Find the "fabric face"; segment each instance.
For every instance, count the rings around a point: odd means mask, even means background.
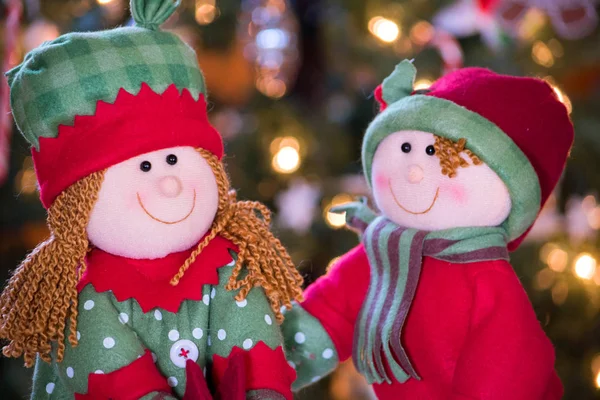
[[[442,174],[439,157],[426,153],[427,146],[433,146],[435,139],[433,134],[424,132],[407,130],[393,133],[381,142],[374,156],[372,181],[375,202],[384,215],[400,226],[428,231],[464,227],[499,226],[509,215],[511,208],[510,195],[506,186],[497,174],[485,164],[474,165],[469,157],[463,153],[463,157],[470,165],[464,168],[456,168],[456,177],[450,178]],[[405,143],[410,144],[410,152],[404,152],[408,147]]]
[[[172,253],[188,249],[198,242],[210,228],[217,212],[218,200],[218,189],[214,174],[205,159],[192,147],[173,147],[144,154],[115,165],[107,169],[97,202],[92,211],[87,231],[91,243],[108,253],[135,259],[149,259],[160,258]]]

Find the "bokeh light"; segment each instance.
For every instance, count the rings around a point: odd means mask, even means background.
[[[339,194],[334,197],[329,204],[325,207],[324,212],[324,216],[325,220],[329,226],[337,229],[345,226],[346,222],[345,213],[334,213],[330,211],[332,207],[344,204],[353,201],[353,199],[351,195],[343,193],[344,194]]]
[[[427,79],[420,79],[416,81],[414,85],[414,90],[423,90],[427,89],[431,86],[433,82],[431,80]]]
[[[583,279],[590,279],[595,275],[596,267],[597,263],[595,259],[591,254],[587,253],[581,253],[576,259],[574,265],[574,271],[577,276]]]
[[[389,19],[379,16],[378,16],[371,19],[368,24],[369,31],[375,36],[384,42],[389,43],[394,42],[400,35],[400,29],[397,23]]]

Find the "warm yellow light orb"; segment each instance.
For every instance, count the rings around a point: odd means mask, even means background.
[[[583,279],[590,279],[594,276],[596,269],[597,262],[593,256],[587,253],[582,253],[576,258],[575,263],[575,274],[579,277]]]
[[[427,89],[431,86],[432,82],[431,80],[427,79],[420,79],[416,81],[414,85],[414,90],[422,90]]]
[[[558,248],[554,248],[556,249],[551,250],[546,260],[548,265],[550,269],[557,272],[561,272],[565,270],[568,260],[568,255],[565,250]]]
[[[389,43],[394,42],[400,35],[400,29],[397,23],[391,20],[379,16],[371,19],[368,24],[369,30],[372,34],[384,42]]]
[[[114,0],[97,0],[97,3],[101,5],[103,5],[111,3]]]
[[[298,149],[291,146],[282,146],[277,152],[274,156],[272,161],[272,165],[275,171],[281,173],[289,174],[295,172],[299,168],[300,164],[300,155]]]
[[[595,383],[597,388],[600,388],[600,372],[598,372],[595,379]]]
[[[352,201],[354,199],[350,195],[343,193],[335,196],[329,204],[325,207],[324,212],[324,218],[328,225],[334,228],[340,228],[346,225],[346,217],[345,213],[334,213],[330,211],[332,207],[344,204]]]

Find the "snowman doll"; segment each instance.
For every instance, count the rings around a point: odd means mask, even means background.
[[[30,143],[42,202],[47,211],[51,237],[37,247],[17,268],[0,298],[0,337],[8,341],[2,352],[7,357],[23,357],[27,367],[35,364],[32,399],[153,399],[164,398],[211,399],[292,399],[291,384],[295,375],[284,356],[279,324],[282,320],[280,308],[301,297],[301,279],[284,248],[269,230],[270,213],[261,203],[236,200],[222,162],[224,143],[207,118],[205,85],[193,51],[175,35],[157,29],[178,7],[170,0],[133,0],[131,6],[136,26],[91,33],[69,33],[30,52],[21,65],[8,72],[12,110],[19,129]]]
[[[369,381],[379,399],[526,400],[561,399],[563,386],[554,370],[554,348],[540,325],[525,292],[509,262],[509,252],[520,244],[562,173],[575,134],[566,109],[548,84],[539,79],[503,76],[481,68],[464,68],[443,77],[425,91],[412,91],[416,68],[404,60],[375,92],[382,110],[368,128],[363,142],[362,159],[365,174],[380,212],[376,214],[361,202],[342,206],[348,225],[361,233],[361,244],[347,253],[322,277],[306,290],[304,302],[287,313],[283,329],[288,356],[298,375],[297,389],[329,373],[338,363],[351,357],[358,371]]]

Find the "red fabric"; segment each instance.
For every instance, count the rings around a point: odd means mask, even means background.
[[[186,386],[183,400],[212,400],[212,396],[209,390],[202,370],[196,362],[190,359],[186,360]]]
[[[175,314],[184,300],[192,300],[199,301],[202,297],[202,285],[207,284],[219,284],[217,269],[229,263],[232,259],[228,249],[239,251],[236,245],[221,236],[217,236],[204,248],[176,286],[171,286],[170,281],[191,253],[195,246],[187,251],[171,254],[161,259],[149,260],[137,260],[116,256],[98,249],[92,250],[88,255],[86,261],[87,267],[78,286],[79,292],[88,284],[92,284],[97,292],[103,292],[111,290],[118,301],[123,301],[133,298],[138,302],[144,314],[157,306]]]
[[[379,104],[380,108],[379,112],[383,112],[387,107],[388,106],[386,102],[383,98],[383,90],[382,85],[378,85],[380,86],[377,86],[374,92],[375,99],[376,99]]]
[[[104,400],[108,399],[131,400],[136,400],[147,394],[154,392],[158,392],[171,393],[171,389],[168,384],[166,378],[163,377],[155,365],[150,351],[146,350],[144,355],[125,367],[110,373],[104,374],[99,374],[91,373],[88,377],[88,389],[87,394],[75,393],[75,400]]]
[[[247,375],[245,355],[244,352],[237,352],[231,355],[228,360],[228,365],[222,376],[217,392],[217,396],[219,400],[246,400],[246,385]]]
[[[291,389],[292,382],[296,379],[296,373],[287,363],[282,347],[278,347],[274,350],[268,347],[264,342],[260,341],[253,348],[248,351],[243,350],[238,347],[234,347],[228,357],[222,357],[217,355],[213,356],[213,376],[215,384],[219,386],[223,379],[230,362],[237,354],[243,354],[245,359],[246,381],[246,391],[253,390],[266,389],[274,391],[282,395],[288,400],[293,400]]]
[[[374,389],[379,399],[462,400],[559,400],[563,394],[562,386],[554,370],[554,349],[535,316],[530,302],[511,266],[506,261],[492,261],[463,264],[454,264],[425,257],[417,291],[403,331],[403,344],[421,380],[409,379],[406,383],[376,384]],[[369,264],[362,244],[349,252],[336,263],[328,274],[315,282],[306,292],[302,306],[320,321],[331,337],[342,361],[351,356],[353,332],[356,318],[366,295],[369,283]]]
[[[74,183],[94,172],[99,171],[138,155],[166,148],[180,146],[191,146],[208,150],[220,158],[223,156],[223,145],[221,136],[208,121],[204,96],[200,95],[198,102],[194,100],[188,90],[184,89],[181,95],[175,85],[171,85],[162,95],[157,94],[144,82],[139,93],[134,96],[121,88],[113,105],[99,100],[94,116],[76,116],[73,126],[59,125],[57,138],[40,138],[39,151],[32,149],[33,160],[39,184],[42,203],[47,209],[60,193]]]
[[[527,157],[538,175],[542,193],[540,210],[556,185],[563,171],[574,137],[574,130],[565,106],[559,102],[555,93],[549,84],[542,80],[538,79],[499,75],[489,70],[481,68],[464,68],[443,77],[432,85],[427,95],[449,100],[482,116],[495,124],[506,133]],[[508,244],[510,250],[516,249],[526,234]]]

